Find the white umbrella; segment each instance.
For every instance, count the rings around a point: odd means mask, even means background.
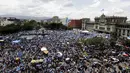
[[[46,47],[42,47],[41,50],[42,51],[44,51],[48,49]]]
[[[57,52],[58,56],[57,54],[58,57],[62,57],[63,54],[61,52]]]
[[[89,33],[89,31],[85,30],[87,31],[80,31],[83,33]]]
[[[46,54],[48,54],[48,51],[46,47],[42,47],[41,50],[42,51]]]
[[[66,58],[66,61],[70,60],[70,58]]]

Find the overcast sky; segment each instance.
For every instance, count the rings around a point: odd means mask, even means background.
[[[18,15],[31,16],[42,17],[46,17],[59,16],[61,18],[67,17],[75,19],[85,18],[89,18],[93,19],[95,16],[99,16],[103,13],[105,13],[107,15],[112,15],[110,16],[116,15],[123,16],[127,16],[129,19],[130,21],[130,0],[0,0],[0,15]],[[100,11],[103,9],[104,9],[104,11]]]

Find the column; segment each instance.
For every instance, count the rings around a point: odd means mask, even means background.
[[[121,37],[123,34],[123,29],[121,29]]]
[[[84,22],[82,22],[82,30],[84,30]]]
[[[127,36],[128,32],[127,33],[127,28],[125,31],[125,36]]]
[[[130,36],[130,30],[127,31],[128,36]]]
[[[105,31],[109,31],[107,29],[107,26],[105,26]]]
[[[86,29],[86,24],[84,22],[84,29]]]
[[[119,36],[119,32],[120,33],[118,28],[117,31],[117,36]]]

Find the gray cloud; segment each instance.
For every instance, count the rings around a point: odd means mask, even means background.
[[[64,7],[70,7],[75,6],[71,3],[67,4],[65,4]]]
[[[80,18],[84,17],[83,18],[87,17],[94,18],[96,16],[100,16],[101,12],[101,8],[102,9],[106,10],[104,11],[106,15],[112,15],[116,14],[121,15],[119,14],[124,15],[128,15],[126,16],[130,17],[130,13],[128,12],[130,12],[129,5],[130,7],[130,2],[129,0],[125,1],[121,0],[92,0],[90,3],[92,4],[88,4],[82,3],[85,5],[82,5],[82,6],[77,3],[76,0],[0,0],[0,9],[1,15],[4,14],[10,14],[15,15],[13,14],[20,15],[34,16],[38,16],[42,17],[40,16],[50,17],[54,15],[57,15],[63,18],[63,17],[67,17],[67,16],[71,18]],[[112,9],[115,7],[117,9]],[[80,4],[82,4],[81,2]]]

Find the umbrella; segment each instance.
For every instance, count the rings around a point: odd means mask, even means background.
[[[16,60],[20,60],[17,56]]]
[[[31,63],[35,63],[36,61],[37,60],[32,60]]]
[[[23,53],[21,52],[19,52],[17,53],[18,57],[22,57]]]
[[[58,57],[62,57],[63,54],[61,52],[57,52],[58,56],[57,54]]]
[[[16,71],[19,71],[20,69],[19,65],[16,69]]]
[[[46,47],[42,47],[41,50],[42,51],[47,50],[47,48]]]
[[[12,43],[18,43],[22,40],[14,40],[16,41],[12,41]]]
[[[4,40],[0,40],[0,42],[4,42]]]
[[[123,56],[127,56],[128,58],[129,55],[125,53],[124,52]]]
[[[42,47],[41,50],[42,51],[46,54],[48,54],[48,51],[46,47]]]
[[[66,61],[70,60],[70,58],[66,58]]]
[[[43,62],[43,59],[40,59],[39,62]]]
[[[48,51],[46,50],[42,51],[46,54],[48,54]]]

